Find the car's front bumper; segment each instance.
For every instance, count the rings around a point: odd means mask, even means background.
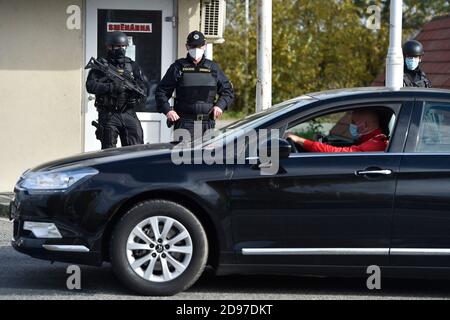
[[[79,264],[96,265],[101,265],[103,260],[101,253],[94,244],[90,237],[85,237],[83,229],[78,223],[70,224],[64,218],[60,219],[56,215],[45,214],[45,207],[38,205],[45,198],[37,199],[32,199],[29,197],[18,196],[23,201],[16,199],[10,203],[9,217],[13,222],[13,238],[11,242],[12,247],[17,251],[39,259]],[[62,236],[59,238],[40,238],[24,227],[26,221],[31,222],[50,223],[54,225]],[[36,210],[29,210],[34,207]]]
[[[95,265],[102,265],[102,260],[100,252],[91,251],[85,244],[81,244],[73,239],[68,238],[54,239],[39,239],[34,237],[33,234],[28,231],[23,229],[23,221],[19,219],[13,220],[14,226],[14,235],[11,244],[13,248],[19,252],[26,254],[35,258],[46,260],[80,264]]]

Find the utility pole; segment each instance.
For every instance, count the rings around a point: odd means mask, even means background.
[[[403,86],[404,59],[402,49],[402,36],[403,0],[391,0],[390,17],[390,40],[388,53],[386,61],[386,87],[387,87],[393,90],[400,90]]]
[[[258,13],[257,36],[257,78],[256,107],[257,111],[265,110],[271,107],[272,103],[272,0],[258,0],[257,9]]]
[[[245,115],[247,115],[249,107],[249,84],[250,80],[249,71],[249,27],[250,23],[249,8],[249,0],[245,0],[245,31],[244,29],[245,35],[244,33],[245,41],[245,50],[244,54],[245,58],[245,81],[243,94],[244,110],[243,110]]]

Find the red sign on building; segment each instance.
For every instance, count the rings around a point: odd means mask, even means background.
[[[107,31],[110,32],[118,31],[127,32],[135,32],[148,33],[152,33],[152,23],[130,23],[112,22],[108,22],[107,25]]]

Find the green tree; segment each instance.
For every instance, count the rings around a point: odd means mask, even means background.
[[[339,88],[370,85],[383,67],[388,46],[389,18],[389,10],[390,0],[314,0],[273,0],[273,102],[276,103],[308,92]],[[236,100],[231,110],[246,113],[255,112],[256,75],[256,0],[250,0],[250,16],[247,25],[245,14],[245,0],[227,0],[227,25],[225,33],[226,43],[215,46],[215,57],[232,81],[236,92]],[[434,16],[448,12],[449,1],[437,0],[430,1],[416,0],[405,0],[405,35],[411,35]],[[365,27],[366,11],[369,6],[375,4],[380,5],[382,9],[382,25],[380,30],[371,30]]]
[[[450,1],[446,0],[435,0],[431,1],[421,0],[403,0],[403,28],[405,37],[407,38],[419,31],[424,25],[432,19],[439,16],[448,15],[450,11]],[[360,9],[360,13],[362,14],[368,6],[373,4],[380,5],[382,9],[382,18],[385,23],[389,22],[391,0],[354,0],[355,5]]]

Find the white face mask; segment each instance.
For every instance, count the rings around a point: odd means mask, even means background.
[[[189,54],[194,60],[198,60],[202,58],[205,52],[205,50],[201,48],[193,48],[188,50]]]

